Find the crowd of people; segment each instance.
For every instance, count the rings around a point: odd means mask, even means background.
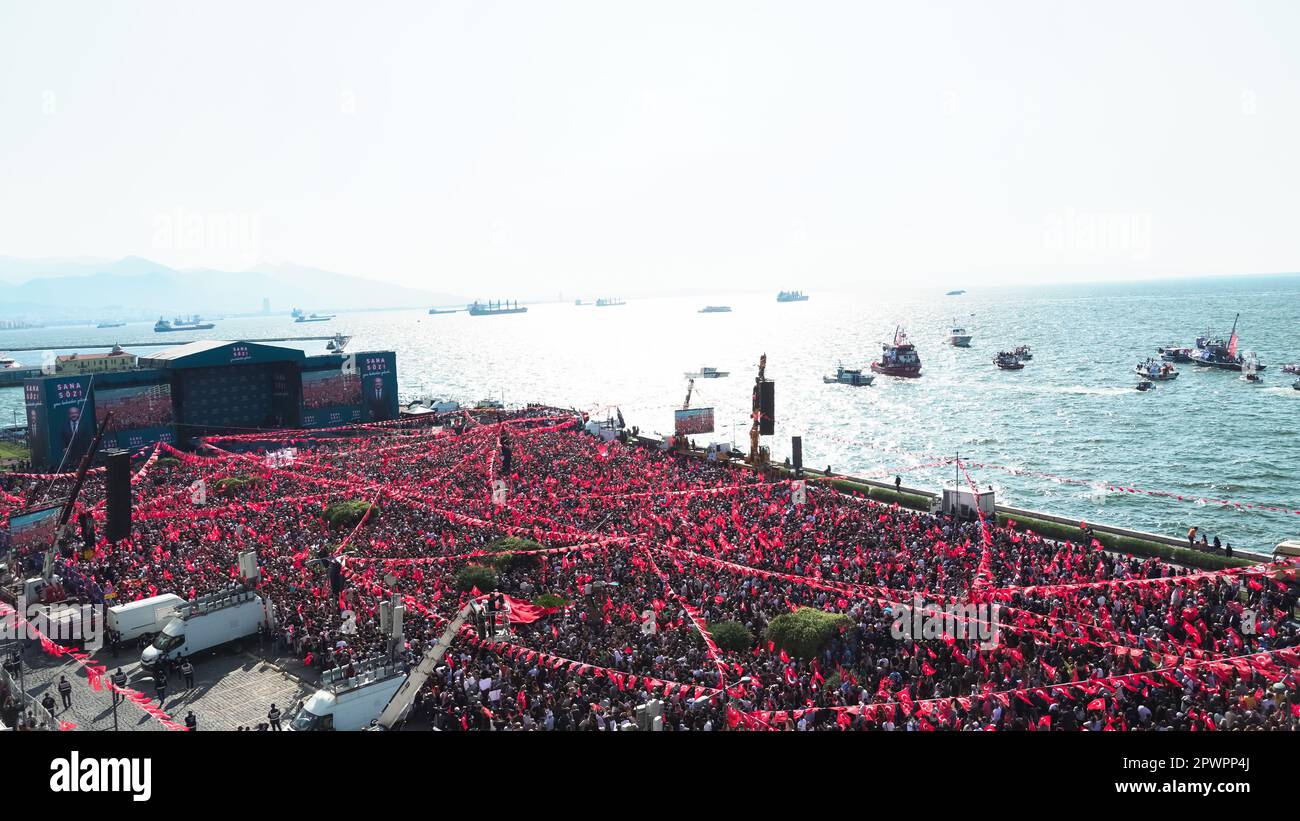
[[[873,501],[812,481],[798,505],[787,477],[589,435],[571,412],[530,408],[458,416],[455,425],[436,424],[214,439],[193,453],[166,450],[135,487],[132,539],[97,545],[92,559],[68,549],[62,559],[70,589],[117,603],[170,591],[189,598],[237,584],[237,553],[255,548],[262,572],[257,586],[275,604],[277,646],[322,671],[388,651],[379,623],[379,603],[398,595],[407,604],[403,658],[413,665],[469,599],[495,591],[543,610],[494,638],[465,627],[417,698],[412,718],[443,730],[620,730],[661,725],[664,730],[1300,730],[1297,588],[1270,566],[1207,573],[1107,551],[1093,539],[1051,540],[1012,522],[963,521]],[[919,598],[929,607],[980,605],[997,617],[997,641],[978,642],[959,631],[899,639],[895,621]],[[803,653],[769,629],[774,619],[806,608],[839,617],[820,643]],[[332,502],[372,501],[372,514],[339,527],[323,515]],[[102,481],[95,480],[83,495],[85,508],[101,518]],[[0,497],[0,510],[11,513],[21,492]],[[211,491],[200,504],[190,488],[201,479]],[[713,630],[728,622],[727,641],[714,641]]]

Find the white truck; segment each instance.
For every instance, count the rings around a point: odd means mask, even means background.
[[[352,731],[364,729],[377,719],[406,679],[406,671],[402,666],[377,659],[356,664],[350,672],[346,667],[326,671],[322,676],[322,687],[305,700],[288,725],[291,731]]]
[[[106,608],[106,625],[109,631],[114,631],[121,642],[129,642],[159,633],[163,628],[175,615],[178,608],[186,603],[180,595],[168,593]]]
[[[141,656],[141,666],[150,671],[155,670],[162,661],[214,650],[257,634],[262,625],[269,624],[268,608],[261,596],[245,590],[234,590],[204,595],[177,608],[175,617],[166,623],[151,645],[145,648]]]

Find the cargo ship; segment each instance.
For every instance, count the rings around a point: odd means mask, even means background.
[[[727,306],[707,306],[699,310],[699,313],[718,313],[731,312],[731,307]]]
[[[154,332],[167,332],[182,331],[205,330],[215,328],[214,322],[203,323],[200,317],[196,315],[188,319],[177,318],[170,322],[160,317],[154,328]]]
[[[597,298],[595,305],[598,307],[602,307],[621,306],[626,304],[622,299],[616,298]]]
[[[809,296],[800,291],[782,291],[778,293],[777,302],[781,303],[790,302],[807,301]]]
[[[295,317],[295,322],[299,323],[312,322],[319,322],[330,321],[334,319],[336,315],[326,315],[313,313],[309,315],[304,315],[300,314]]]
[[[519,306],[517,302],[503,301],[481,303],[476,301],[466,307],[470,316],[479,316],[526,313],[528,308]]]

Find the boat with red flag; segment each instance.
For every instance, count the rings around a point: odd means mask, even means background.
[[[882,353],[880,359],[871,364],[871,371],[880,374],[908,378],[915,378],[921,375],[922,364],[916,349],[908,340],[905,331],[898,325],[892,344],[882,342]]]
[[[1224,342],[1223,338],[1214,339],[1207,333],[1196,339],[1196,349],[1191,355],[1190,361],[1195,365],[1242,372],[1247,359],[1237,351],[1239,341],[1237,333],[1238,314],[1234,321],[1232,331],[1228,340]],[[1266,367],[1264,363],[1254,360],[1253,371],[1263,371]]]

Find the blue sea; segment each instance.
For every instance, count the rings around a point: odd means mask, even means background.
[[[730,371],[729,378],[696,381],[692,407],[715,407],[717,434],[695,438],[747,443],[750,394],[760,354],[767,353],[767,377],[776,381],[776,436],[766,439],[778,460],[789,454],[791,435],[802,435],[806,465],[880,476],[952,456],[999,468],[971,468],[977,482],[995,487],[1000,502],[1182,537],[1193,524],[1241,549],[1268,552],[1276,541],[1300,536],[1300,514],[1236,509],[1193,501],[1205,497],[1300,510],[1300,392],[1279,366],[1300,360],[1300,275],[1109,284],[979,289],[960,296],[916,292],[885,295],[873,290],[814,291],[808,302],[777,304],[774,292],[628,300],[622,307],[575,306],[571,301],[532,305],[526,314],[505,316],[429,315],[423,311],[344,313],[329,323],[296,324],[286,315],[223,319],[213,331],[158,335],[147,322],[113,329],[71,327],[0,331],[0,348],[43,346],[56,353],[102,349],[116,341],[178,344],[197,338],[241,339],[345,333],[355,336],[349,350],[394,349],[404,398],[503,399],[507,404],[537,401],[589,410],[613,405],[644,432],[668,432],[687,391],[684,373],[706,365]],[[1171,341],[1187,345],[1207,329],[1226,337],[1238,312],[1241,350],[1254,350],[1268,366],[1262,387],[1248,384],[1235,373],[1179,365],[1180,378],[1146,393],[1135,391],[1134,365]],[[913,380],[880,377],[868,388],[822,383],[838,362],[865,369],[901,323],[925,363],[923,377]],[[1030,345],[1035,357],[1022,372],[1001,372],[991,362],[998,349]],[[936,489],[954,475],[950,466],[903,473],[905,484]],[[0,421],[22,420],[21,389],[0,388]],[[955,322],[974,335],[971,349],[951,348],[945,338]],[[1184,495],[1185,500],[1106,490],[1109,484]],[[699,314],[705,304],[729,304],[732,313]],[[325,353],[324,340],[295,343],[310,353]],[[21,362],[40,364],[42,352],[14,353]],[[1039,474],[1082,480],[1077,485]],[[130,347],[139,354],[160,348]]]

